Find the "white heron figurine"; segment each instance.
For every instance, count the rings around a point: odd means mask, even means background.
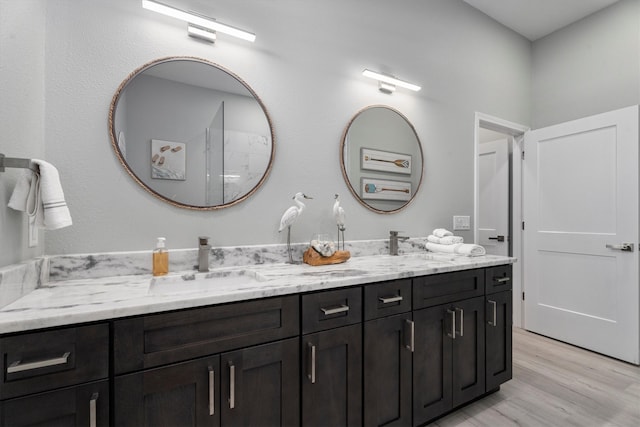
[[[345,225],[345,213],[344,209],[340,206],[339,195],[335,193],[335,201],[333,207],[333,215],[337,225],[338,231],[338,249],[340,249],[340,234],[342,234],[342,248],[344,251],[345,245],[344,237]]]
[[[294,196],[295,205],[288,208],[284,213],[280,221],[280,226],[278,231],[281,232],[285,228],[287,228],[287,249],[290,263],[293,263],[290,235],[291,235],[291,227],[303,211],[305,207],[305,203],[302,203],[302,199],[313,199],[301,192],[297,192]]]

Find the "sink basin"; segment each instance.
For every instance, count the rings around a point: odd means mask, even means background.
[[[205,292],[213,290],[219,290],[222,288],[231,288],[258,283],[268,280],[267,278],[254,271],[248,270],[218,270],[209,272],[195,272],[179,275],[173,275],[154,277],[151,280],[148,293],[166,295],[199,292]]]

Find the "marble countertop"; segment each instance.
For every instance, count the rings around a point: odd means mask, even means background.
[[[514,263],[516,259],[489,255],[476,257],[454,256],[422,252],[397,256],[381,255],[354,257],[342,264],[314,267],[304,264],[290,264],[280,263],[242,267],[236,266],[212,270],[212,276],[237,275],[235,279],[220,283],[223,279],[210,278],[206,287],[190,287],[195,282],[188,280],[172,285],[169,292],[155,290],[149,286],[152,280],[151,274],[79,279],[45,283],[0,310],[0,333],[18,332],[50,327],[95,321],[238,301],[305,292],[426,275]],[[181,276],[185,274],[187,279],[193,278],[193,272],[171,273],[169,280],[182,281]]]

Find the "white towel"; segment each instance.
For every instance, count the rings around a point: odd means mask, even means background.
[[[429,235],[427,238],[428,241],[433,243],[446,245],[450,245],[454,244],[463,243],[464,241],[462,236],[452,236],[438,237],[433,235]]]
[[[481,256],[486,254],[484,247],[474,244],[468,244],[462,243],[450,245],[443,245],[430,242],[427,242],[425,246],[427,250],[434,252],[449,253],[460,255],[473,256]]]
[[[35,225],[50,230],[57,229],[72,225],[72,220],[64,196],[57,169],[50,163],[37,159],[31,161],[39,166],[39,174],[26,169],[22,177],[17,182],[9,202],[8,206],[15,210],[24,211],[32,219],[35,215]]]
[[[453,236],[453,233],[443,228],[438,228],[433,230],[432,235],[442,238],[443,237],[449,236]]]

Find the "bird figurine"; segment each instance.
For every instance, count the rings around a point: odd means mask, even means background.
[[[333,215],[337,225],[338,231],[338,249],[340,249],[340,234],[342,234],[342,248],[344,251],[345,247],[344,235],[345,227],[345,213],[344,209],[340,206],[339,195],[335,193],[335,201],[333,207]]]
[[[289,258],[289,262],[293,264],[293,260],[292,256],[290,234],[291,236],[291,227],[303,211],[305,207],[305,203],[302,203],[302,199],[313,199],[301,192],[297,192],[294,196],[295,205],[288,208],[284,213],[280,221],[280,226],[278,231],[280,232],[286,228],[287,228],[287,249]]]

